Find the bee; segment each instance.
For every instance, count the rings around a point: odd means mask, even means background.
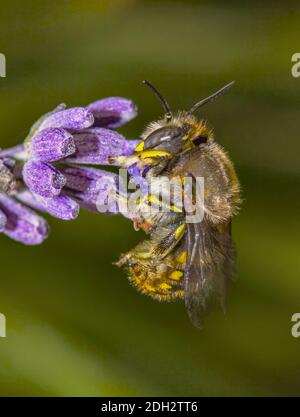
[[[228,156],[221,146],[215,142],[212,131],[204,120],[196,118],[194,114],[199,108],[217,98],[232,86],[232,82],[210,96],[198,102],[189,111],[180,111],[174,116],[165,98],[148,80],[143,81],[159,98],[165,113],[163,119],[151,123],[141,136],[142,140],[131,155],[113,159],[121,166],[127,168],[134,166],[148,184],[154,185],[149,193],[137,199],[135,207],[130,213],[135,229],[143,229],[150,237],[121,257],[117,265],[126,269],[130,282],[141,292],[159,301],[169,301],[177,299],[184,299],[188,314],[195,327],[202,327],[204,317],[216,304],[225,307],[226,301],[227,286],[232,274],[234,263],[234,249],[231,230],[232,217],[237,213],[240,203],[240,186],[234,167]],[[200,221],[188,222],[186,208],[174,198],[164,199],[164,187],[159,193],[157,184],[161,178],[166,178],[170,181],[175,179],[183,185],[188,178],[193,181],[190,189],[195,210],[199,207],[203,213]],[[202,177],[204,181],[204,200],[197,198],[194,180]],[[149,210],[150,205],[155,206],[158,210]]]

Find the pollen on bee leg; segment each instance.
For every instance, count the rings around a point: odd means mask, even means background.
[[[184,251],[177,257],[177,261],[181,264],[184,264],[186,261],[187,256],[187,252],[185,251]]]
[[[174,270],[176,271],[171,272],[169,276],[170,279],[177,281],[181,279],[183,275],[183,272],[178,270]]]
[[[172,288],[171,285],[165,283],[161,283],[159,286],[160,289],[164,290],[168,290]]]
[[[134,150],[134,152],[140,152],[144,150],[144,143],[145,145],[144,141],[141,141]]]
[[[162,150],[148,150],[141,152],[140,157],[142,159],[152,158],[163,157],[170,157],[172,154],[170,152]]]
[[[186,224],[182,224],[178,227],[177,228],[175,232],[175,239],[178,240],[182,237],[186,227]]]
[[[142,286],[141,287],[142,292],[144,290],[151,292],[155,292],[156,291],[155,287],[152,286],[152,285],[145,283],[144,282]]]

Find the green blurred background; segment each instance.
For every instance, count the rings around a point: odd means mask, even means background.
[[[238,279],[230,288],[228,313],[216,312],[210,316],[203,331],[192,328],[181,303],[160,304],[139,294],[130,286],[124,273],[112,265],[121,252],[126,251],[143,238],[142,233],[135,233],[129,221],[120,217],[108,217],[82,212],[78,220],[70,223],[49,218],[52,229],[51,237],[40,247],[25,247],[1,235],[0,310],[7,318],[7,339],[0,338],[0,395],[56,395],[60,396],[125,395],[300,395],[300,340],[291,337],[291,315],[300,311],[299,200],[300,173],[299,152],[300,79],[291,77],[291,55],[299,51],[300,2],[251,2],[251,6],[235,1],[60,1],[1,1],[0,50],[7,57],[7,78],[0,78],[1,147],[19,144],[36,118],[63,101],[72,106],[83,105],[102,97],[117,95],[133,98],[139,108],[139,117],[121,130],[129,137],[136,138],[148,122],[159,117],[161,110],[156,100],[140,81],[147,77],[165,93],[174,109],[186,108],[231,80],[236,80],[236,86],[228,94],[204,109],[202,114],[214,128],[216,138],[229,152],[236,165],[243,187],[243,209],[234,222],[234,232],[238,253]]]

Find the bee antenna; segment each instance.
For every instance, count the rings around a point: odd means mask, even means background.
[[[167,120],[167,121],[171,121],[172,117],[172,113],[169,105],[166,99],[148,80],[143,80],[143,84],[144,84],[150,88],[158,98],[160,101],[165,112],[165,116]]]
[[[192,114],[201,107],[209,102],[210,102],[214,100],[220,96],[233,86],[236,83],[233,81],[223,87],[219,90],[211,95],[195,104],[187,113],[190,115]]]

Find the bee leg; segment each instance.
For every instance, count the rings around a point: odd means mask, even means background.
[[[139,205],[138,198],[133,198],[134,193],[122,194],[115,190],[110,190],[108,194],[110,198],[112,198],[119,206],[119,212],[120,212],[128,218],[135,222],[136,220],[140,218],[139,213]]]
[[[117,267],[121,267],[128,263],[128,262],[131,257],[131,252],[129,252],[124,255],[122,255],[118,261],[114,263]]]
[[[159,255],[162,259],[163,258],[169,254],[176,246],[184,235],[186,229],[186,225],[187,224],[183,223],[179,225],[177,224],[174,228],[168,235],[161,240],[160,240],[158,244],[154,247],[153,252],[155,255]]]
[[[108,195],[109,197],[119,204],[120,210],[122,212],[127,208],[128,196],[126,195],[121,194],[117,191],[113,189],[111,190],[109,190]]]
[[[114,156],[108,157],[108,163],[112,165],[116,165],[122,168],[127,168],[136,163],[139,161],[139,158],[134,154],[127,156]]]
[[[125,254],[123,254],[119,260],[115,264],[119,267],[126,265],[134,264],[135,263],[140,261],[141,260],[145,260],[150,259],[152,255],[151,248],[151,244],[150,240],[145,240],[137,245],[137,246],[130,251]]]

